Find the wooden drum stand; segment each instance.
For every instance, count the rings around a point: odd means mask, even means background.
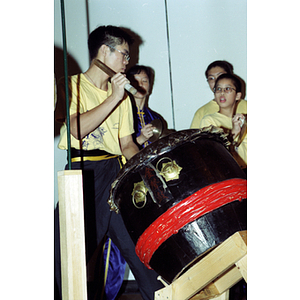
[[[206,300],[210,299],[225,300],[229,300],[229,289],[243,278],[247,283],[247,231],[241,231],[234,234],[218,246],[171,284],[162,289],[155,292],[155,300]]]

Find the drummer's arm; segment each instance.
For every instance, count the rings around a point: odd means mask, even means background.
[[[130,135],[120,138],[120,144],[122,153],[126,158],[128,160],[137,153],[139,152],[139,150],[136,144],[133,142],[132,137],[133,136]]]

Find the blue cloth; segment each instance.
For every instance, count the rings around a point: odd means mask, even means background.
[[[146,125],[155,119],[160,119],[160,117],[158,114],[147,107],[144,107],[143,110],[139,110],[139,109],[136,105],[136,113],[137,117],[135,127],[135,131],[136,137],[140,136],[141,134],[141,129]],[[141,146],[145,147],[151,143],[152,142],[148,141]]]
[[[106,239],[105,246],[103,255],[104,263],[104,269],[106,273],[106,262],[109,245],[109,239],[111,243],[109,257],[109,261],[105,289],[106,300],[114,300],[118,293],[121,287],[124,278],[126,263],[125,259],[122,256],[119,250],[113,242],[108,238]]]

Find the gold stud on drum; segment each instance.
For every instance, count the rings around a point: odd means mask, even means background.
[[[179,179],[179,175],[181,170],[182,170],[182,167],[181,167],[177,164],[175,160],[172,161],[169,157],[163,157],[157,162],[156,167],[156,168],[159,172],[165,179],[167,181],[178,179]],[[159,168],[159,163],[164,160],[168,160],[168,162],[166,163],[162,163],[162,166],[160,171]]]

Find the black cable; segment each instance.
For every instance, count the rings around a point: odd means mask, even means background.
[[[67,51],[66,34],[65,17],[64,4],[64,0],[61,0],[61,12],[62,26],[63,46],[64,67],[65,83],[66,103],[66,117],[67,135],[68,153],[67,158],[68,156],[68,169],[71,170],[71,151],[70,130],[70,125],[69,104],[69,100],[68,79],[68,74],[67,55]]]
[[[175,129],[175,120],[174,107],[173,92],[172,75],[171,61],[170,52],[170,45],[169,32],[168,17],[167,4],[167,0],[165,0],[165,4],[166,20],[166,25],[167,39],[168,49],[169,65],[170,81],[171,99],[172,112],[173,124],[173,129]]]

